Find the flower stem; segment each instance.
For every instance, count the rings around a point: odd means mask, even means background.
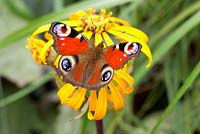
[[[103,121],[101,120],[96,120],[96,124],[97,134],[103,134]]]

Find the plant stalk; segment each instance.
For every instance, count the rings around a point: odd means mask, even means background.
[[[96,126],[97,134],[103,134],[103,121],[101,120],[96,120]]]

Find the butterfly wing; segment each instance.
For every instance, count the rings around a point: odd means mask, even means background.
[[[58,53],[62,55],[76,55],[84,52],[88,49],[89,45],[89,41],[80,33],[71,27],[63,23],[59,22],[56,22],[52,23],[50,28],[49,33],[53,35],[55,43],[54,41],[54,46]]]
[[[108,65],[112,67],[114,69],[118,69],[122,68],[125,63],[132,57],[135,57],[140,53],[141,49],[142,46],[138,43],[134,42],[124,42],[126,43],[122,43],[115,45],[111,46],[105,49],[103,54],[104,58]]]
[[[88,61],[87,56],[88,58],[87,53],[88,49],[92,47],[89,43],[88,39],[87,39],[80,33],[71,27],[63,23],[59,22],[54,22],[53,24],[52,22],[50,29],[49,28],[49,33],[53,36],[54,40],[54,45],[53,47],[58,54],[59,55],[52,66],[54,67],[60,77],[64,82],[74,84],[72,85],[80,86],[82,85],[82,81],[84,74],[84,70],[86,69],[87,61]]]

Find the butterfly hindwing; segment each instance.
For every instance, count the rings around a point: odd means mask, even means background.
[[[54,43],[55,48],[58,52],[59,54],[64,55],[76,55],[84,52],[88,49],[89,45],[88,40],[80,33],[71,27],[63,23],[59,22],[54,22],[53,24],[52,22],[49,32],[50,33],[53,35],[55,43]]]
[[[133,42],[124,42],[126,43],[122,43],[108,47],[105,49],[103,54],[104,58],[108,65],[112,67],[114,69],[118,69],[122,68],[125,63],[132,57],[134,57],[138,55],[141,50],[141,45],[139,43]]]

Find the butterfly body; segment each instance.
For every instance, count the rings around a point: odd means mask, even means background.
[[[131,42],[121,43],[116,45],[110,46],[104,49],[103,48],[104,44],[102,43],[95,47],[92,42],[91,42],[81,34],[72,28],[60,22],[55,22],[57,23],[52,23],[49,33],[53,34],[54,40],[54,47],[58,54],[62,55],[60,59],[58,64],[58,68],[55,68],[58,74],[62,77],[64,82],[70,83],[73,85],[89,89],[93,89],[97,90],[106,85],[111,81],[114,73],[114,70],[122,68],[125,63],[131,58],[136,56],[140,51],[141,45],[135,42]]]

